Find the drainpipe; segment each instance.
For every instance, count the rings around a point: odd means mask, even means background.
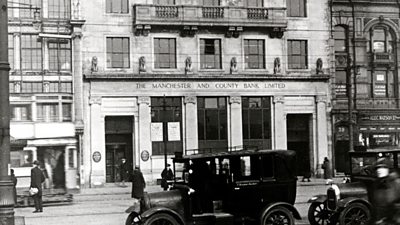
[[[355,151],[354,150],[354,130],[353,115],[353,111],[356,107],[356,94],[357,96],[356,87],[356,56],[355,35],[356,30],[355,15],[355,3],[351,0],[348,1],[351,3],[352,11],[353,28],[352,37],[352,42],[353,58],[350,62],[350,58],[348,59],[348,63],[352,63],[352,65],[348,65],[347,77],[348,95],[348,107],[349,127],[349,152]],[[353,84],[352,86],[351,79],[351,69],[353,69]],[[352,95],[352,88],[354,84],[354,95]],[[350,56],[349,50],[348,52],[348,56]]]

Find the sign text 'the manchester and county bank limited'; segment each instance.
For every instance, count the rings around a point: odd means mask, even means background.
[[[249,83],[243,82],[154,82],[152,83],[137,83],[136,86],[137,89],[286,89],[286,83],[276,82],[247,82]]]

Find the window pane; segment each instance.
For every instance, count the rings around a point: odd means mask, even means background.
[[[201,39],[200,42],[200,54],[201,68],[208,69],[220,69],[221,67],[220,40],[218,39]]]
[[[27,70],[41,70],[42,64],[42,52],[41,41],[38,41],[38,36],[36,35],[21,35],[21,50],[22,58],[21,56],[22,64],[22,69]]]
[[[129,60],[129,38],[107,38],[107,67],[112,68],[128,68],[130,67]]]

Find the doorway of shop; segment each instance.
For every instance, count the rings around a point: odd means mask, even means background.
[[[311,114],[287,114],[287,147],[288,149],[296,151],[297,161],[296,171],[298,176],[302,176],[306,174],[306,173],[310,173],[311,163],[310,161],[311,157],[311,143],[312,137],[311,130]]]
[[[107,116],[105,119],[106,148],[106,182],[108,183],[121,182],[121,164],[122,158],[125,158],[129,166],[129,168],[133,168],[133,136],[134,138],[133,129],[133,117],[127,116]]]

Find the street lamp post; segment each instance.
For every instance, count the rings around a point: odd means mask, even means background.
[[[168,130],[167,126],[168,124],[167,120],[166,103],[166,98],[164,94],[163,99],[163,133],[163,137],[164,155],[164,167],[166,170],[167,166],[167,143],[168,133],[167,135]]]
[[[9,72],[10,68],[8,60],[8,23],[7,4],[7,0],[0,0],[0,225],[14,225],[14,203],[13,184],[10,175],[10,138],[9,97]]]

